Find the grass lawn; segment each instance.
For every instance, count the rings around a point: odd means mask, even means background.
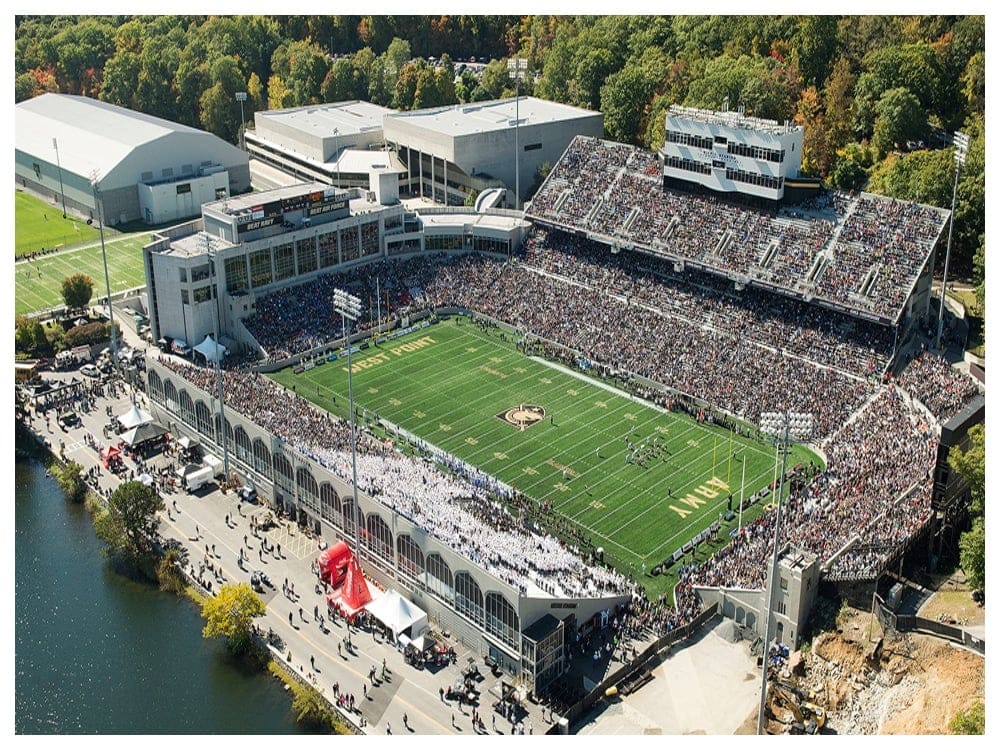
[[[738,505],[744,458],[747,496],[772,481],[775,469],[775,447],[677,413],[667,413],[636,401],[596,380],[582,377],[520,353],[512,343],[464,319],[434,325],[407,336],[359,352],[353,357],[355,403],[511,485],[539,503],[550,502],[552,518],[566,519],[596,547],[603,547],[608,561],[642,579],[652,596],[670,590],[676,581],[676,565],[668,574],[654,577],[647,572],[726,513],[730,492]],[[296,375],[290,367],[271,377],[328,410],[346,416],[347,388],[346,360],[340,359]],[[702,545],[685,561],[702,560],[727,542],[737,520],[724,524],[717,540]],[[804,448],[795,445],[788,466],[815,457]],[[744,512],[744,523],[761,512],[759,503]]]
[[[67,218],[63,219],[61,204],[52,204],[26,192],[15,190],[15,252],[16,256],[46,248],[69,246],[96,240],[99,235],[97,225],[91,226],[71,213],[67,213]]]

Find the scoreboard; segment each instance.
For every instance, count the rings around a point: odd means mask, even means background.
[[[252,206],[249,213],[238,217],[238,233],[258,230],[272,225],[282,220],[286,213],[305,211],[306,216],[314,216],[344,209],[349,205],[346,196],[333,187],[302,194]]]

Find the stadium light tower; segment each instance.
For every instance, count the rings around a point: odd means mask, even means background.
[[[519,86],[522,79],[527,75],[527,60],[523,58],[509,58],[508,63],[508,72],[515,82],[515,161],[515,209],[520,209],[520,193],[519,166],[520,159],[519,136]]]
[[[945,306],[947,277],[950,258],[956,201],[958,180],[961,167],[964,166],[969,144],[969,136],[957,131],[954,135],[954,150],[955,172],[951,210],[945,263],[938,317],[937,332],[935,344],[935,349],[940,349],[943,324],[943,311]]]
[[[807,413],[787,412],[763,412],[760,417],[760,431],[780,442],[782,453],[781,469],[777,494],[777,504],[771,572],[766,588],[764,601],[765,631],[760,702],[757,729],[757,735],[763,735],[767,686],[768,660],[772,635],[773,605],[779,546],[781,518],[781,503],[788,450],[791,442],[800,442],[809,438],[813,428],[813,416]]]
[[[52,138],[52,143],[55,150],[57,162],[57,169],[59,178],[61,199],[62,203],[62,216],[65,220],[66,216],[65,195],[64,190],[58,146],[56,138]]]
[[[351,342],[348,334],[346,320],[356,321],[361,314],[361,300],[341,289],[335,289],[333,296],[334,309],[341,314],[345,343],[348,354],[348,371],[349,403],[351,438],[353,511],[353,520],[355,539],[355,552],[360,562],[361,552],[358,518],[359,513],[358,500],[356,458],[356,448],[357,444],[353,395],[353,382],[351,360]]]
[[[117,372],[119,366],[117,355],[118,349],[116,332],[114,323],[110,284],[104,235],[103,206],[103,199],[99,199],[99,180],[97,170],[91,173],[91,184],[96,210],[98,214],[100,239],[106,284],[107,302],[110,328],[112,359],[113,366]]]
[[[333,133],[335,140],[335,155],[337,159],[337,189],[341,188],[341,179],[339,159],[339,128],[334,128]]]
[[[235,98],[240,104],[240,110],[241,114],[240,119],[240,127],[239,131],[241,148],[245,151],[246,150],[245,143],[245,136],[244,134],[245,130],[244,107],[243,103],[247,100],[247,92],[241,92],[235,92]]]

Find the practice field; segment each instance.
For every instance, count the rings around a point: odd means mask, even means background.
[[[15,256],[41,250],[87,242],[98,238],[98,229],[96,225],[91,226],[71,213],[67,213],[67,218],[63,219],[61,204],[51,204],[35,196],[19,190],[15,190]]]
[[[15,288],[15,314],[27,314],[63,304],[61,286],[64,278],[79,272],[90,276],[94,282],[92,302],[105,296],[106,290],[103,259],[99,240],[85,246],[27,260],[20,260],[14,264]],[[105,241],[108,271],[112,293],[141,286],[146,282],[142,256],[142,246],[149,243],[149,233],[143,232]]]
[[[775,447],[696,420],[686,415],[656,409],[600,382],[521,353],[499,330],[485,331],[469,320],[458,319],[427,327],[415,333],[357,352],[353,357],[355,403],[515,487],[540,504],[548,503],[552,517],[566,518],[596,547],[603,547],[609,560],[640,578],[651,594],[667,591],[676,579],[676,565],[665,575],[650,577],[651,569],[726,513],[731,493],[734,510],[738,507],[744,458],[747,496],[774,480]],[[326,409],[346,416],[347,386],[346,358],[296,374],[290,367],[271,377]],[[738,519],[723,524],[717,539],[684,560],[703,559],[727,542]],[[803,447],[793,446],[789,466],[815,457]],[[761,511],[758,503],[744,513],[744,523]]]

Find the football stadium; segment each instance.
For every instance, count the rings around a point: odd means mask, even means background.
[[[537,695],[546,694],[602,621],[653,647],[682,638],[706,612],[718,612],[763,635],[766,623],[779,642],[797,647],[820,584],[872,580],[915,549],[925,550],[948,511],[938,470],[943,428],[981,399],[979,384],[927,349],[932,271],[949,212],[868,194],[848,195],[792,185],[797,170],[783,164],[802,142],[792,128],[731,113],[681,112],[669,116],[667,143],[660,154],[587,136],[575,137],[524,211],[402,207],[380,173],[368,192],[306,184],[205,206],[202,219],[164,233],[144,249],[152,327],[163,352],[148,359],[148,390],[153,407],[172,432],[198,438],[267,503],[329,541],[347,541],[371,579],[394,588]],[[355,298],[361,313],[349,316],[333,304],[334,294]],[[200,351],[190,361],[173,353],[181,336]],[[582,688],[561,696],[563,709],[582,698]],[[775,552],[782,589],[769,588]]]

